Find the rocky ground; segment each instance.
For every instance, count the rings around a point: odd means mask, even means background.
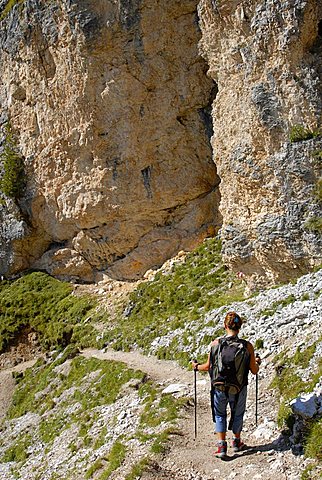
[[[215,441],[209,399],[209,384],[207,375],[198,374],[197,387],[197,438],[195,438],[194,406],[191,406],[180,420],[181,435],[173,435],[168,449],[163,458],[156,461],[151,470],[143,475],[144,480],[168,479],[179,480],[214,480],[219,474],[222,479],[230,479],[239,478],[244,479],[253,478],[257,480],[300,480],[301,472],[310,461],[301,456],[295,456],[285,442],[276,424],[276,414],[278,403],[274,392],[268,387],[274,375],[274,368],[271,362],[271,358],[267,357],[263,362],[259,377],[258,416],[258,426],[255,421],[255,377],[250,378],[247,410],[245,417],[244,435],[243,439],[247,446],[246,450],[236,454],[229,450],[227,460],[223,461],[214,457]],[[84,353],[88,355],[96,355],[100,358],[112,358],[127,362],[133,367],[142,369],[164,385],[172,384],[177,385],[177,390],[185,393],[187,388],[192,398],[194,394],[194,374],[181,369],[172,362],[161,361],[151,357],[147,358],[136,353],[114,352],[96,352],[91,350]]]
[[[215,440],[209,402],[209,383],[206,375],[198,373],[197,388],[197,439],[194,434],[194,372],[183,369],[173,362],[158,360],[153,355],[145,356],[136,351],[130,352],[118,352],[107,349],[100,350],[88,349],[81,353],[87,359],[94,357],[108,361],[115,360],[123,362],[135,370],[146,372],[149,377],[161,386],[161,390],[170,388],[173,396],[187,396],[191,399],[183,410],[176,429],[171,436],[165,454],[152,456],[152,461],[146,472],[136,478],[147,480],[214,480],[219,476],[224,479],[284,480],[300,480],[303,471],[312,461],[301,455],[296,455],[283,437],[276,423],[278,404],[276,393],[268,387],[275,374],[274,357],[288,346],[291,355],[298,348],[303,348],[320,338],[320,330],[316,328],[322,313],[322,271],[303,277],[295,284],[273,289],[233,306],[247,318],[242,333],[253,342],[260,338],[264,345],[260,352],[263,360],[259,376],[258,425],[255,424],[255,378],[251,375],[249,387],[243,438],[248,448],[236,455],[229,449],[226,461],[214,457]],[[0,480],[11,480],[15,478],[33,480],[51,480],[55,478],[82,480],[86,478],[86,469],[78,471],[77,476],[69,476],[61,459],[65,458],[66,465],[79,459],[80,452],[69,451],[68,446],[75,432],[69,431],[68,435],[62,434],[55,439],[54,446],[42,459],[49,467],[41,475],[33,468],[26,466],[19,471],[15,462],[0,463]],[[113,405],[113,416],[118,420],[111,429],[123,434],[135,424],[135,411],[139,413],[140,401],[132,392]],[[30,366],[30,362],[4,368],[0,372],[0,414],[3,419],[15,388],[12,377],[12,371],[20,371]],[[26,430],[30,435],[39,420],[36,415],[28,415],[3,423],[1,444],[15,438]],[[131,456],[109,477],[113,480],[125,479],[133,462],[150,455],[149,444],[132,442]],[[215,326],[219,318],[223,318],[224,309],[220,308],[210,313],[203,323],[187,325],[193,336],[201,338],[209,332],[211,321]],[[321,354],[320,344],[307,369],[298,368],[302,378],[306,378],[310,369],[314,369]],[[45,447],[40,445],[36,456],[30,456],[30,465],[36,465]],[[322,408],[322,385],[317,384],[315,391],[316,398]],[[96,410],[103,417],[97,420],[107,422],[107,410],[100,411],[101,406]],[[317,466],[313,478],[321,478],[322,466]],[[156,344],[165,344],[170,339],[163,337],[156,340]],[[203,351],[194,351],[192,355],[202,356]],[[101,449],[108,451],[108,443]],[[93,462],[97,453],[92,453]],[[124,414],[134,408],[129,415]],[[98,479],[98,474],[90,478]],[[82,459],[87,456],[84,450]],[[171,335],[179,335],[178,331]]]

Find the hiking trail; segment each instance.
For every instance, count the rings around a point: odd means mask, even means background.
[[[141,477],[145,480],[195,480],[235,479],[272,480],[300,480],[301,472],[309,461],[302,456],[295,456],[286,445],[275,422],[278,406],[274,392],[268,388],[274,373],[274,369],[268,358],[263,361],[259,375],[258,426],[255,425],[255,376],[249,373],[248,398],[242,437],[248,448],[243,451],[235,453],[229,448],[227,460],[217,459],[214,455],[215,445],[209,395],[209,380],[207,374],[197,374],[197,439],[194,438],[194,406],[192,402],[179,421],[180,434],[172,435],[166,452],[152,469]],[[102,351],[93,349],[86,349],[81,354],[88,358],[94,357],[104,360],[112,360],[124,362],[131,368],[138,369],[146,373],[154,380],[165,387],[171,384],[186,384],[189,390],[189,394],[193,399],[194,391],[194,372],[183,369],[176,362],[161,360],[151,356],[147,357],[136,351],[128,352],[109,350]],[[227,438],[229,447],[232,435],[228,431]]]

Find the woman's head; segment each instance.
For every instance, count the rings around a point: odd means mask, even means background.
[[[235,312],[228,312],[226,315],[224,323],[225,328],[227,328],[234,331],[239,331],[241,327],[243,322],[239,315]]]

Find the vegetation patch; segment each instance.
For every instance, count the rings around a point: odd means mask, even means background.
[[[139,395],[144,399],[145,407],[140,419],[140,424],[142,428],[159,426],[162,423],[170,423],[177,419],[181,409],[187,402],[186,398],[175,399],[172,395],[163,395],[160,397],[158,390],[151,382],[146,382],[139,388]]]
[[[284,308],[289,305],[295,302],[296,301],[296,297],[292,294],[290,295],[284,299],[273,303],[270,308],[264,310],[259,314],[262,316],[273,316],[279,308]]]
[[[125,480],[136,480],[141,477],[144,472],[145,471],[150,467],[152,462],[151,461],[147,456],[140,461],[136,464],[133,467],[131,471],[125,478]]]
[[[71,456],[77,451],[83,451],[82,455],[72,467],[78,471],[85,471],[84,479],[106,480],[127,461],[128,455],[134,455],[130,439],[138,439],[146,454],[142,461],[135,465],[127,478],[136,478],[135,474],[147,468],[150,454],[163,452],[170,436],[175,431],[176,421],[182,408],[186,403],[187,399],[177,399],[170,395],[161,395],[160,387],[147,380],[143,372],[131,370],[123,363],[92,358],[88,359],[76,354],[77,350],[74,345],[69,345],[63,352],[55,354],[50,361],[39,360],[35,366],[16,379],[17,385],[12,404],[8,414],[9,421],[2,427],[3,440],[0,445],[2,452],[0,462],[13,462],[12,468],[18,469],[29,460],[28,448],[36,444],[39,446],[40,464],[38,468],[39,479],[44,472],[42,465],[49,467],[52,449],[68,438],[66,449]],[[26,414],[34,413],[33,426],[28,428],[28,435],[24,431],[13,443],[7,440],[12,434],[5,433],[11,418],[16,420],[11,424],[15,427],[20,422],[19,418]],[[130,426],[118,414],[127,410],[126,398],[130,395],[135,405],[135,411],[139,419]],[[113,438],[116,424],[120,434],[117,440]],[[72,471],[68,470],[65,478],[74,478]]]
[[[70,342],[76,342],[82,347],[92,342],[95,330],[88,324],[83,323],[95,305],[93,301],[86,297],[77,297],[72,295],[72,286],[67,283],[61,282],[41,272],[33,272],[13,282],[0,282],[0,353],[13,342],[16,336],[24,329],[29,329],[37,333],[41,345],[45,350],[58,345],[66,346]]]
[[[0,21],[2,21],[9,13],[15,5],[19,5],[23,4],[25,0],[8,0],[7,2],[2,9],[1,13],[0,14]]]
[[[56,414],[53,419],[56,424],[51,426],[51,430],[56,430],[58,435],[62,428],[67,428],[76,417],[81,427],[83,415],[87,426],[91,417],[87,415],[94,407],[114,403],[122,386],[133,378],[143,381],[144,376],[142,372],[130,370],[124,364],[116,362],[107,362],[94,358],[88,359],[78,356],[71,361],[70,368],[67,375],[57,373],[59,365],[62,365],[71,354],[72,350],[71,345],[65,352],[48,365],[43,361],[39,361],[34,368],[26,371],[15,392],[9,414],[9,418],[16,418],[28,412],[44,413],[54,409],[57,401],[64,392],[68,391],[73,387],[72,397],[66,397],[64,401],[59,402],[60,408],[77,402],[82,406],[75,415],[70,415],[68,422]],[[87,386],[85,379],[90,375]],[[47,415],[46,422],[52,421]],[[97,371],[97,375],[92,374]]]
[[[264,347],[264,340],[260,338],[258,339],[256,339],[254,346],[255,350],[259,349],[263,349]]]
[[[322,461],[322,418],[318,422],[313,422],[311,427],[309,430],[306,440],[305,449],[305,453],[308,457],[315,458],[319,461]]]
[[[301,475],[301,480],[316,480],[321,479],[321,466],[320,468],[315,464],[311,463],[305,468]]]
[[[1,464],[2,463],[15,462],[19,462],[23,463],[28,457],[27,449],[31,446],[32,442],[31,436],[23,433],[16,439],[13,445],[9,448],[5,452],[0,459]]]
[[[208,239],[193,252],[187,255],[185,261],[174,265],[170,271],[163,274],[158,272],[153,281],[143,283],[130,295],[130,302],[127,308],[128,314],[119,316],[114,324],[110,326],[104,337],[103,341],[116,349],[127,350],[136,346],[147,352],[151,346],[151,342],[156,338],[182,328],[189,322],[198,320],[209,311],[229,303],[243,299],[244,285],[221,261],[221,243],[216,239]],[[178,346],[175,341],[168,348],[168,355],[179,360],[177,356]],[[160,351],[160,358],[164,358],[164,352]]]
[[[291,143],[295,143],[308,140],[314,138],[321,137],[322,133],[319,129],[313,129],[313,130],[305,126],[298,124],[295,125],[290,128],[290,141]]]
[[[318,216],[315,216],[306,221],[304,227],[308,230],[314,232],[321,232],[322,230],[322,217]]]
[[[0,191],[6,196],[15,200],[19,199],[23,192],[25,185],[24,160],[19,153],[18,153],[14,138],[9,124],[7,124],[5,128],[5,140],[2,151],[0,155],[0,163],[2,167],[0,182]]]
[[[308,393],[312,391],[314,387],[322,376],[322,358],[318,359],[316,371],[312,372],[309,381],[304,381],[299,374],[299,368],[303,369],[308,368],[311,360],[315,354],[317,346],[322,343],[322,336],[316,342],[302,351],[298,348],[292,357],[287,357],[285,353],[280,355],[275,359],[275,363],[278,362],[276,369],[277,373],[270,387],[278,389],[281,399],[277,420],[280,427],[286,426],[290,430],[292,429],[295,419],[290,406],[290,401],[297,397],[302,393]],[[304,445],[305,453],[309,456],[319,459],[319,454],[322,450],[322,436],[321,419],[315,418],[307,422],[304,440]]]

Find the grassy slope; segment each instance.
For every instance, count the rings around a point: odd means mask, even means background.
[[[83,323],[88,316],[90,311],[94,308],[94,302],[85,297],[79,298],[72,295],[72,286],[67,283],[61,282],[43,273],[34,272],[13,282],[0,282],[0,353],[7,347],[24,328],[33,330],[38,334],[39,340],[45,350],[60,344],[65,345],[71,340],[90,341],[93,331],[92,327]]]
[[[58,437],[69,438],[68,448],[64,453],[66,466],[62,467],[70,480],[85,476],[86,479],[94,478],[104,480],[125,463],[129,463],[127,456],[131,459],[131,441],[135,440],[145,447],[146,452],[160,452],[168,436],[174,428],[180,410],[186,399],[176,399],[172,396],[162,396],[159,387],[146,380],[145,374],[128,368],[122,363],[83,358],[75,355],[75,349],[70,345],[65,351],[49,361],[40,360],[34,368],[27,370],[23,377],[18,378],[18,384],[9,413],[8,418],[13,420],[13,428],[9,427],[10,422],[3,426],[3,434],[0,441],[0,463],[12,462],[11,471],[18,478],[23,478],[23,473],[18,473],[29,463],[29,456],[34,469],[35,478],[41,478],[52,461]],[[23,431],[17,436],[14,420],[31,411],[38,420],[27,432]],[[130,407],[126,403],[135,401],[138,422],[128,423],[118,420],[118,415],[126,410],[131,419]],[[143,464],[134,465],[127,476],[128,480],[135,479],[135,473]],[[107,416],[107,408],[113,404],[116,409]],[[72,458],[76,452],[80,452],[75,463]],[[33,460],[31,452],[37,453],[37,460]],[[59,469],[59,465],[54,470],[53,479]]]
[[[220,253],[220,243],[214,239],[208,239],[198,249],[187,255],[185,260],[175,264],[170,270],[158,272],[152,281],[144,282],[131,294],[129,304],[121,306],[123,312],[127,306],[127,316],[121,312],[112,324],[109,317],[103,312],[99,321],[105,320],[106,331],[102,342],[118,349],[127,349],[138,347],[147,352],[150,348],[153,341],[160,336],[176,334],[166,346],[159,345],[154,352],[161,358],[175,358],[186,365],[190,358],[191,344],[201,341],[195,337],[200,319],[213,309],[243,298],[243,285],[222,263]],[[97,346],[95,331],[88,322],[84,323],[93,308],[93,303],[86,298],[78,298],[71,295],[71,286],[57,281],[42,273],[34,273],[12,283],[2,282],[0,286],[0,344],[3,348],[22,327],[28,326],[39,332],[44,348],[50,348],[67,340],[81,346],[88,345]],[[298,352],[294,358],[280,357],[284,367],[282,375],[276,378],[274,385],[280,392],[282,401],[279,416],[280,423],[287,420],[290,413],[286,403],[307,388],[295,373],[298,362],[304,362],[305,357],[314,355],[314,345],[309,351]],[[314,422],[309,427],[307,437],[306,450],[309,455],[317,456],[321,445],[316,439],[321,437],[321,422]],[[318,371],[310,381],[310,389],[321,373],[321,362]],[[188,331],[184,328],[189,322],[196,325],[196,330]],[[273,314],[276,305],[272,304],[269,312],[262,312],[268,315]],[[284,303],[292,303],[295,298],[287,298]],[[201,340],[208,343],[209,339],[205,337]],[[212,323],[212,337],[214,334]]]
[[[322,335],[318,341],[308,347],[301,350],[298,348],[294,355],[289,357],[286,350],[276,357],[274,361],[277,373],[272,383],[272,387],[277,389],[280,396],[280,406],[277,419],[280,427],[284,426],[290,429],[290,434],[294,423],[294,417],[289,402],[301,394],[311,392],[319,380],[322,376],[322,357],[318,361],[318,366],[316,370],[312,371],[309,379],[305,381],[301,378],[299,367],[302,369],[309,367],[311,361],[316,352],[316,348],[322,341]],[[315,418],[316,419],[307,420],[304,435],[304,448],[307,455],[322,461],[322,424],[321,419]]]
[[[137,347],[147,352],[156,338],[184,328],[189,321],[197,321],[210,310],[243,298],[244,285],[228,270],[222,262],[220,252],[221,246],[217,239],[208,239],[193,252],[187,255],[185,261],[175,264],[170,271],[157,273],[154,280],[142,284],[130,295],[129,312],[127,316],[120,314],[114,323],[109,325],[103,341],[116,349],[126,350]],[[179,347],[175,338],[172,343],[165,348],[161,347],[155,352],[161,358],[174,358],[186,365],[190,354],[184,354]],[[183,338],[183,345],[191,344],[191,339]]]

